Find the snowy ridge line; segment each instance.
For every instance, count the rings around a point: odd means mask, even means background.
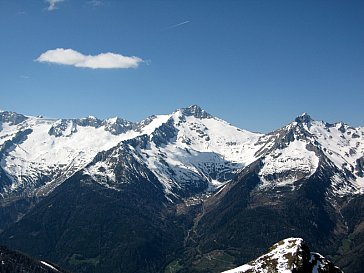
[[[45,188],[39,192],[44,194],[49,192],[62,183],[65,179],[91,162],[98,152],[110,149],[125,140],[130,139],[153,130],[153,127],[158,126],[164,122],[166,116],[154,116],[152,120],[146,124],[143,128],[138,128],[138,131],[132,130],[117,134],[107,131],[104,127],[100,127],[84,124],[84,126],[79,126],[75,129],[74,124],[70,124],[69,119],[65,123],[66,127],[59,128],[63,133],[58,133],[53,130],[55,125],[61,124],[61,120],[56,120],[38,117],[30,117],[18,124],[13,124],[9,122],[2,122],[0,128],[0,148],[4,146],[5,141],[9,141],[14,138],[19,130],[31,129],[32,133],[30,134],[9,151],[5,151],[6,156],[1,161],[1,166],[13,182],[10,188],[5,190],[8,192],[17,192],[26,189],[32,190],[41,187]],[[38,186],[37,184],[40,180],[44,180]],[[79,120],[90,120],[91,117]]]
[[[0,166],[11,181],[11,185],[0,189],[2,196],[22,192],[47,194],[76,172],[89,164],[99,152],[114,149],[119,143],[131,140],[138,142],[143,135],[144,144],[135,144],[136,160],[141,160],[161,182],[167,194],[173,195],[181,191],[199,192],[202,190],[213,191],[232,180],[236,174],[253,162],[261,158],[263,163],[259,175],[261,180],[260,189],[270,189],[274,187],[291,186],[298,180],[308,178],[316,172],[319,166],[325,160],[331,162],[341,173],[332,178],[333,191],[339,195],[344,195],[364,192],[364,131],[362,127],[354,128],[342,123],[329,124],[321,121],[314,121],[307,113],[300,116],[287,126],[268,134],[253,133],[236,127],[221,119],[214,117],[194,104],[187,108],[177,109],[173,114],[152,116],[138,123],[134,123],[115,117],[103,121],[91,116],[80,119],[55,119],[27,116],[5,111],[0,114],[0,149],[2,157]],[[105,185],[105,179],[112,181],[115,177],[114,168],[108,166],[106,161],[87,170],[91,176],[96,177]],[[30,129],[29,133],[16,138],[17,134]],[[352,174],[348,179],[347,173]]]

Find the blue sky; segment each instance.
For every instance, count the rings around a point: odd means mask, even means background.
[[[98,1],[66,0],[51,4],[42,0],[0,0],[0,108],[31,115],[72,118],[92,115],[102,118],[117,116],[134,121],[140,120],[152,114],[164,114],[192,104],[198,104],[210,113],[226,120],[235,125],[248,130],[265,132],[281,127],[303,112],[308,112],[313,118],[330,122],[343,121],[355,126],[364,126],[364,1],[313,1],[205,0],[150,0],[146,1],[102,0]],[[125,68],[97,68],[111,63]],[[56,64],[54,54],[59,54],[57,61],[70,64]],[[53,53],[55,49],[72,50]],[[79,54],[75,57],[68,57],[72,53]]]

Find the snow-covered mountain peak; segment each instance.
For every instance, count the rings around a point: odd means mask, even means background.
[[[27,117],[21,114],[15,113],[17,112],[5,111],[0,111],[0,123],[7,123],[10,125],[16,125],[26,120],[27,118]]]
[[[130,123],[132,123],[128,121],[121,118],[117,116],[114,117],[105,119],[104,121],[103,119],[103,123],[112,124]]]
[[[294,119],[296,120],[280,129],[263,136],[259,139],[258,144],[263,144],[255,155],[257,158],[262,157],[263,165],[259,173],[262,181],[261,188],[266,189],[270,189],[277,186],[285,186],[289,185],[296,188],[294,183],[299,180],[306,179],[315,173],[320,165],[326,164],[326,168],[336,168],[331,173],[340,172],[340,174],[332,177],[332,190],[335,194],[340,196],[349,194],[358,193],[364,190],[364,133],[363,128],[355,128],[343,123],[337,123],[331,124],[321,121],[313,120],[308,114],[304,114]]]
[[[101,125],[104,126],[105,130],[110,132],[115,135],[119,135],[120,134],[125,133],[128,131],[135,129],[135,124],[131,122],[126,120],[119,117],[113,117],[115,118],[104,119],[106,120],[102,121]]]
[[[295,122],[299,123],[303,123],[308,124],[313,121],[313,120],[310,115],[305,112],[300,115],[301,116],[296,117]]]
[[[181,196],[187,197],[207,189],[212,190],[233,178],[235,172],[255,160],[254,153],[260,147],[254,144],[261,135],[239,129],[220,119],[209,116],[209,118],[202,118],[207,116],[206,112],[200,108],[194,106],[183,110],[178,110],[168,115],[153,116],[138,124],[138,131],[142,134],[131,142],[149,168],[163,184],[168,193],[177,193]]]
[[[269,252],[250,262],[234,269],[223,272],[224,273],[267,273],[271,272],[282,273],[291,273],[298,272],[315,273],[319,272],[324,273],[343,273],[339,268],[334,266],[331,262],[318,253],[311,252],[307,245],[303,241],[301,238],[288,238],[275,244],[271,247]]]
[[[185,116],[193,116],[196,118],[212,118],[213,116],[208,113],[199,106],[197,105],[192,105],[186,108],[183,108],[176,110],[179,111]]]
[[[77,124],[74,120],[60,119],[56,121],[55,121],[49,130],[48,133],[50,136],[60,137],[62,136],[67,137],[72,135],[72,134],[77,132]]]
[[[228,160],[240,163],[244,165],[254,161],[253,153],[258,149],[259,145],[254,145],[262,134],[254,133],[240,129],[232,125],[225,121],[207,114],[203,109],[201,113],[206,113],[205,118],[201,118],[200,114],[196,117],[195,115],[184,116],[182,112],[176,112],[172,114],[171,118],[176,129],[176,144],[182,148],[191,150],[195,150],[199,152],[213,152]]]
[[[89,116],[87,117],[73,120],[79,125],[82,126],[88,126],[97,128],[101,126],[102,122],[101,120],[93,116]]]
[[[274,153],[278,150],[282,150],[290,146],[291,143],[295,141],[302,141],[308,143],[312,140],[312,135],[305,123],[297,122],[295,121],[287,125],[282,128],[267,134],[260,137],[257,143],[262,145],[255,155],[257,158],[262,156],[266,156],[267,154]]]
[[[295,134],[297,138],[301,138],[301,139],[309,136],[310,130],[311,125],[316,122],[309,114],[305,113],[304,113],[299,116],[295,118],[292,122],[280,130],[284,129],[286,130],[290,130]]]

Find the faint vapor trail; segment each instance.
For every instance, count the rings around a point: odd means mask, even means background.
[[[177,24],[172,25],[163,29],[164,30],[169,30],[183,25],[192,22],[188,20]]]

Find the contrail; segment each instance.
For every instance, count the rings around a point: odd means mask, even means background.
[[[191,22],[192,21],[187,20],[189,21],[185,21],[174,25],[170,25],[172,26],[167,27],[164,29],[162,30],[167,30],[175,28],[180,26]]]

